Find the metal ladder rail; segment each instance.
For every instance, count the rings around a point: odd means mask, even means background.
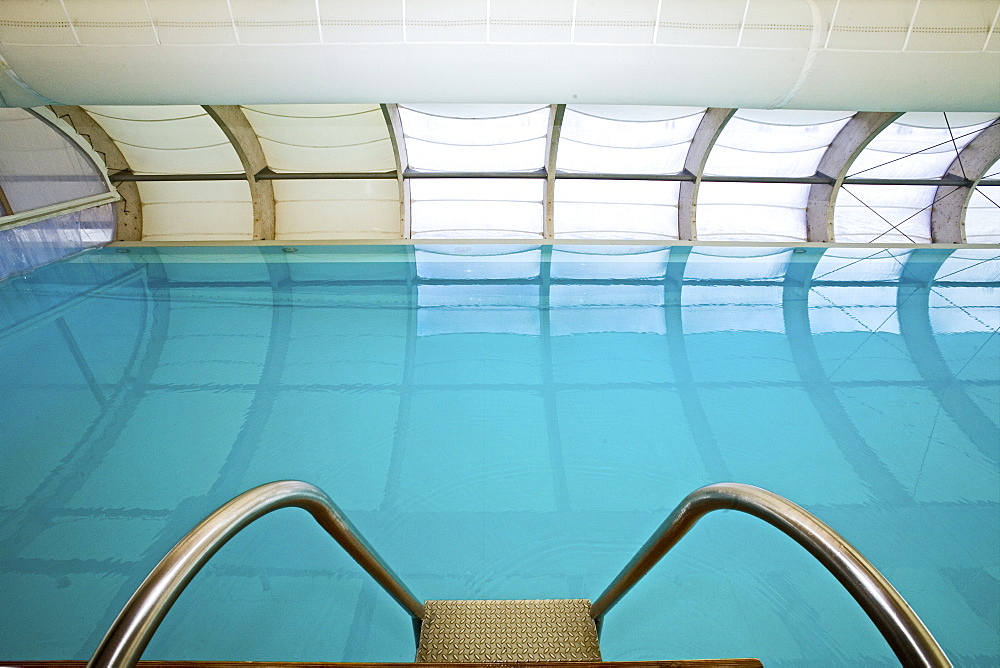
[[[235,535],[259,518],[281,508],[298,507],[306,511],[412,616],[416,633],[424,616],[424,606],[386,565],[332,501],[322,490],[308,483],[288,480],[268,483],[247,491],[219,508],[200,523],[175,545],[150,573],[128,601],[102,640],[88,664],[88,668],[132,668],[136,664],[159,625],[175,601],[192,579],[212,556]]]
[[[797,542],[825,566],[849,592],[874,623],[903,665],[936,668],[951,668],[952,664],[930,632],[910,606],[877,569],[855,548],[834,530],[803,508],[772,492],[743,483],[717,483],[700,488],[686,496],[590,608],[599,629],[605,615],[704,515],[716,510],[735,510],[753,515],[777,528]]]

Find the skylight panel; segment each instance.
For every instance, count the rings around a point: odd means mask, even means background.
[[[544,180],[538,179],[460,179],[411,179],[411,237],[419,238],[529,238],[542,236]]]
[[[851,118],[851,114],[845,112],[770,110],[759,111],[741,110],[730,119],[710,152],[705,171],[709,175],[748,176],[781,176],[792,177],[813,175],[828,146]]]
[[[201,174],[242,172],[243,168],[233,146],[214,120],[198,105],[171,105],[150,107],[110,106],[88,106],[84,108],[116,143],[134,172],[156,174]]]
[[[704,114],[704,109],[664,107],[636,107],[568,106],[562,122],[557,158],[557,170],[569,172],[638,174],[672,174],[682,171],[690,143]]]
[[[904,115],[880,133],[860,154],[851,166],[848,175],[869,178],[937,178],[943,175],[960,150],[998,118],[996,114],[970,113],[947,113],[911,112]]]
[[[333,104],[327,105],[260,105],[243,107],[243,111],[258,136],[269,167],[276,172],[367,172],[391,171],[395,169],[395,159],[387,126],[379,105]]]
[[[805,210],[810,186],[801,184],[709,183],[703,183],[699,187],[697,205],[697,239],[706,240],[775,241],[780,242],[806,240],[806,225]]]
[[[554,231],[556,238],[651,239],[677,239],[677,206],[679,187],[677,182],[657,181],[562,179],[556,181],[555,200]]]
[[[549,107],[509,107],[501,105],[449,105],[451,106],[398,107],[410,169],[428,171],[478,172],[537,171],[544,167],[549,115]]]
[[[1000,243],[1000,186],[978,186],[973,193],[968,204],[965,222],[965,230],[967,243]]]
[[[398,185],[395,179],[307,179],[303,180],[276,180],[272,182],[275,201],[275,227],[276,239],[296,239],[381,238],[398,239],[402,237]]]
[[[930,216],[936,188],[932,186],[869,185],[850,185],[841,188],[836,203],[834,221],[834,233],[837,242],[852,243],[927,243],[931,242],[930,225]]]

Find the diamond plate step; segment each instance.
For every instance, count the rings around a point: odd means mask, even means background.
[[[601,656],[595,623],[590,615],[590,601],[585,599],[556,600],[425,601],[425,610],[416,662],[461,663],[547,661],[601,661]]]

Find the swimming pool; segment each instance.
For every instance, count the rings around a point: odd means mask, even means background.
[[[763,486],[790,498],[832,525],[874,562],[924,619],[957,666],[995,665],[1000,659],[1000,437],[1000,252],[993,250],[423,245],[266,248],[142,248],[98,250],[0,283],[0,372],[3,468],[0,499],[0,659],[86,659],[129,595],[174,542],[214,508],[253,485],[284,478],[306,479],[326,490],[419,598],[595,598],[686,492],[709,482],[732,480]],[[601,646],[607,660],[758,656],[767,665],[894,665],[891,651],[853,601],[799,546],[757,520],[730,512],[707,517],[607,616]],[[224,547],[177,602],[144,656],[158,659],[412,661],[413,643],[407,616],[300,510],[268,515]]]

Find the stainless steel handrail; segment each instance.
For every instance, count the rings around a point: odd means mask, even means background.
[[[930,632],[905,600],[866,558],[834,530],[801,507],[776,494],[754,486],[738,483],[717,483],[695,490],[681,502],[591,607],[591,614],[598,622],[703,516],[712,511],[726,509],[741,511],[760,518],[788,535],[814,556],[840,581],[873,621],[903,665],[948,668],[953,666]]]
[[[88,664],[88,668],[131,668],[135,665],[162,620],[180,594],[205,563],[231,538],[251,523],[270,512],[287,507],[298,507],[306,510],[413,618],[416,625],[424,617],[424,607],[385,564],[324,492],[311,484],[299,481],[278,481],[259,486],[244,493],[225,504],[200,523],[175,545],[151,572],[128,601],[103,639]]]

